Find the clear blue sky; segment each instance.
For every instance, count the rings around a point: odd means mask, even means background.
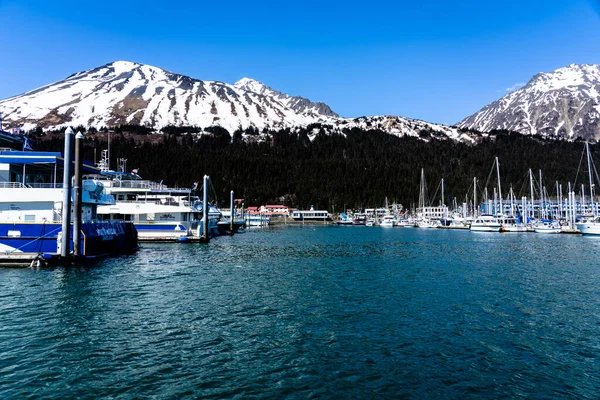
[[[538,72],[547,72],[572,63],[600,63],[600,0],[506,0],[489,2],[480,0],[378,1],[229,1],[80,1],[0,0],[0,22],[2,26],[0,77],[0,100],[64,78],[73,73],[118,60],[126,60],[149,64],[197,78],[232,83],[245,76],[259,80],[277,90],[327,103],[342,116],[399,115],[434,122],[453,124],[507,93],[507,88],[524,83]]]

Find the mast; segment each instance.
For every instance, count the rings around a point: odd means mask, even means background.
[[[542,173],[540,168],[539,172],[539,176],[540,180],[539,179],[540,197],[540,219],[543,219],[545,215],[544,200],[544,194],[542,182]]]
[[[441,201],[442,207],[443,207],[445,203],[444,194],[444,178],[441,178],[441,191],[442,195],[441,196]]]
[[[596,208],[594,205],[594,191],[593,178],[591,166],[591,157],[589,149],[589,144],[586,140],[585,146],[586,145],[587,156],[588,170],[590,189],[590,200],[592,205],[593,211],[593,215],[596,216]]]
[[[473,181],[474,189],[473,194],[474,198],[473,207],[473,217],[476,218],[477,216],[477,198],[476,181],[476,177],[474,177]]]
[[[424,170],[422,167],[421,174],[420,190],[419,201],[419,208],[421,208],[422,212],[423,213],[424,213],[425,201],[425,183]]]
[[[534,194],[533,181],[533,177],[531,168],[529,169],[530,181],[530,188],[531,206],[531,217],[534,218]]]
[[[557,205],[557,209],[559,213],[559,220],[562,216],[562,206],[560,202],[561,197],[561,189],[559,186],[559,184],[557,180],[556,182],[556,187]]]
[[[503,214],[504,214],[502,198],[501,185],[500,179],[500,175],[499,166],[498,157],[495,157],[496,167],[497,171],[498,189],[499,203],[500,209],[500,213]]]
[[[583,183],[581,186],[581,204],[582,212],[581,210],[582,215],[585,215],[586,213],[585,200],[585,188]]]
[[[110,171],[110,130],[107,130],[107,167],[106,165],[107,171]]]
[[[515,217],[514,207],[514,203],[515,197],[513,189],[511,184],[509,193],[510,203],[511,216]]]

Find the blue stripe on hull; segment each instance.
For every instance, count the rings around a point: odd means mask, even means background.
[[[85,256],[93,256],[124,253],[134,251],[137,247],[137,231],[131,223],[120,221],[98,221],[82,223],[80,236],[80,247]],[[58,235],[62,230],[61,224],[55,223],[0,223],[0,244],[9,247],[8,251],[54,253],[58,251],[57,245]],[[73,250],[73,241],[70,241],[70,249]],[[71,238],[73,236],[71,226]]]
[[[180,224],[165,225],[145,224],[136,223],[135,226],[138,231],[167,231],[171,232],[172,231],[185,231],[188,229],[184,225]],[[179,227],[179,229],[175,228]]]

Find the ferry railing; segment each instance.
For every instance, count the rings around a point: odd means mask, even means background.
[[[0,188],[27,188],[27,186],[19,182],[0,182]]]
[[[127,181],[123,180],[123,181],[116,180],[111,183],[112,187],[124,188],[139,189],[161,189],[166,188],[161,184],[153,181],[145,180],[135,180]]]
[[[52,183],[34,183],[24,184],[21,182],[0,182],[0,188],[52,188],[61,189],[64,185],[61,183],[54,184]]]

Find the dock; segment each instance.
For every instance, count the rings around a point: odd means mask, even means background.
[[[138,242],[141,243],[208,243],[211,239],[200,236],[185,236],[174,238],[171,236],[166,236],[162,237],[158,236],[153,236],[151,237],[138,237]]]
[[[5,252],[0,254],[0,267],[19,268],[40,267],[44,267],[55,264],[60,255],[56,254],[25,253],[22,252]]]

